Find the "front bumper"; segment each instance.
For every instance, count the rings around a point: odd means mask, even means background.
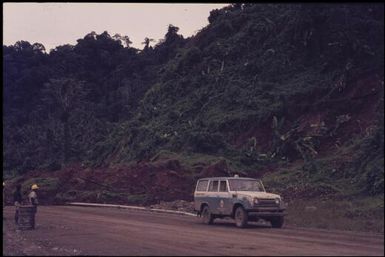
[[[247,210],[247,212],[249,216],[266,217],[279,216],[283,216],[287,215],[285,209],[274,208],[255,208]]]

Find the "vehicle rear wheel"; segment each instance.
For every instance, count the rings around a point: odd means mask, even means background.
[[[244,228],[247,224],[248,220],[248,216],[246,211],[245,211],[243,207],[239,206],[235,211],[235,215],[234,216],[235,222],[237,227]]]
[[[282,227],[284,223],[284,217],[272,217],[270,221],[273,228],[282,228]]]
[[[201,219],[204,224],[213,224],[213,222],[214,218],[209,208],[210,207],[206,205],[206,207],[205,205],[202,211],[201,217],[202,217]]]

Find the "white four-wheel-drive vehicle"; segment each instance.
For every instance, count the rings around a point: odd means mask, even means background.
[[[221,218],[230,217],[234,219],[237,227],[245,227],[248,221],[256,221],[263,219],[270,222],[273,228],[280,228],[283,226],[286,207],[279,195],[266,192],[261,180],[253,179],[254,178],[238,177],[237,175],[233,177],[221,177],[203,178],[198,180],[196,186],[194,194],[194,209],[202,219],[203,223],[212,224],[215,218]]]

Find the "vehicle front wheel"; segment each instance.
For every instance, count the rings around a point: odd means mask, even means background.
[[[282,227],[284,223],[284,217],[272,217],[270,221],[273,228],[282,228]]]
[[[235,219],[236,226],[242,228],[246,227],[248,221],[248,217],[247,213],[244,209],[243,207],[239,206],[235,211],[234,219]]]
[[[201,219],[204,224],[213,224],[213,222],[214,218],[209,208],[210,207],[206,205],[206,207],[205,205],[202,211],[201,217],[202,217]]]

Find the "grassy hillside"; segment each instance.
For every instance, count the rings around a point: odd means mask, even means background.
[[[210,16],[211,24],[176,50],[175,56],[161,67],[158,79],[144,95],[133,117],[114,130],[100,152],[108,152],[108,163],[129,161],[133,159],[149,159],[162,149],[184,154],[197,153],[226,158],[239,169],[247,171],[260,170],[267,164],[290,163],[299,160],[304,161],[304,169],[316,172],[330,158],[341,152],[355,153],[356,162],[348,167],[349,176],[362,176],[357,181],[366,180],[369,184],[358,189],[374,193],[383,192],[383,174],[382,168],[383,138],[383,63],[383,24],[378,19],[382,14],[377,7],[365,5],[250,5],[241,7],[237,6],[215,12]]]

